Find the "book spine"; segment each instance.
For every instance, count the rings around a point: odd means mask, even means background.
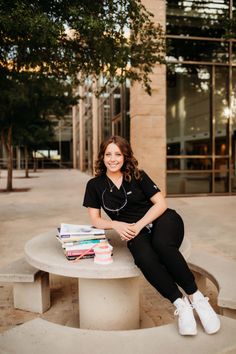
[[[84,249],[83,251],[74,250],[70,250],[72,251],[66,251],[66,256],[79,256],[84,253]],[[85,254],[94,255],[94,251],[90,250],[92,251],[90,251],[87,253]]]
[[[84,245],[88,244],[89,245],[96,244],[100,243],[100,239],[93,239],[89,240],[75,241],[69,241],[64,243],[64,245],[69,246]]]
[[[82,257],[80,258],[83,259],[87,259],[94,258],[94,254],[89,254],[85,255]],[[66,256],[67,260],[72,261],[72,260],[76,260],[77,258],[77,256]]]
[[[81,232],[60,232],[60,236],[62,237],[70,235],[68,236],[87,236],[85,235],[89,236],[96,235],[96,236],[105,235],[105,232],[96,232],[93,231],[89,232],[83,232],[85,233]]]
[[[63,249],[64,248],[67,250],[85,250],[96,246],[99,243],[94,243],[90,242],[90,243],[83,244],[71,245],[63,245]]]
[[[106,235],[93,235],[77,236],[68,235],[66,236],[61,236],[61,240],[64,242],[84,241],[89,240],[96,240],[105,239],[106,237]]]

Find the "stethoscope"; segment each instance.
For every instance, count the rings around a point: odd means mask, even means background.
[[[104,209],[105,209],[109,211],[117,214],[118,215],[119,215],[119,211],[123,209],[126,205],[128,201],[127,196],[126,190],[125,189],[122,182],[121,187],[121,188],[124,194],[124,198],[125,197],[124,201],[120,207],[115,209],[110,208],[106,205],[104,196],[107,191],[109,191],[109,194],[113,192],[113,187],[114,189],[115,185],[112,186],[109,181],[108,178],[106,179],[109,186],[109,188],[105,188],[102,193],[102,201]]]
[[[123,209],[126,205],[128,201],[127,194],[122,182],[121,186],[121,190],[122,189],[124,193],[125,199],[122,205],[118,208],[114,209],[110,208],[105,204],[104,197],[105,192],[109,190],[109,194],[113,192],[113,188],[115,187],[114,183],[112,187],[108,179],[106,179],[108,183],[109,187],[109,189],[107,188],[104,189],[102,193],[102,202],[104,209],[108,210],[109,211],[117,214],[118,215],[119,215],[119,211]],[[148,231],[148,233],[151,233],[153,225],[152,223],[149,223],[146,227]]]

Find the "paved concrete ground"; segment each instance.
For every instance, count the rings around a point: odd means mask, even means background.
[[[82,202],[85,185],[90,176],[75,170],[42,170],[30,174],[31,178],[24,179],[24,171],[14,171],[14,188],[29,188],[29,191],[8,193],[1,192],[6,184],[6,171],[1,171],[0,185],[0,266],[23,255],[25,242],[37,234],[56,228],[61,222],[72,223],[89,223],[86,209],[82,207]],[[196,245],[211,252],[220,254],[227,258],[236,259],[236,236],[235,232],[236,196],[221,196],[217,197],[200,197],[168,198],[168,206],[175,209],[185,218],[186,234],[190,239],[193,247]],[[51,321],[71,326],[76,326],[78,321],[77,296],[77,288],[75,279],[56,276],[51,276],[52,296],[52,308],[40,317],[42,317]],[[172,322],[174,318],[173,313],[173,306],[166,300],[159,296],[156,292],[143,278],[141,284],[141,302],[142,310],[150,316],[156,325],[159,325]],[[0,300],[0,332],[38,316],[25,311],[12,309],[12,296],[11,285],[1,285]],[[213,285],[208,283],[208,295],[215,306],[216,291]]]

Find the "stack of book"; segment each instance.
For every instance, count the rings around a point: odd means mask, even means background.
[[[102,241],[106,241],[105,230],[103,229],[99,229],[89,225],[80,225],[68,224],[62,223],[58,229],[57,238],[61,244],[66,257],[69,260],[74,260],[78,258],[84,259],[87,258],[93,258],[95,254],[94,247]]]

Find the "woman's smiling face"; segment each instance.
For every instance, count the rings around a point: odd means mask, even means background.
[[[120,171],[124,163],[124,156],[121,151],[119,147],[114,143],[110,143],[107,147],[104,154],[104,158],[103,160],[108,172],[113,173]]]

